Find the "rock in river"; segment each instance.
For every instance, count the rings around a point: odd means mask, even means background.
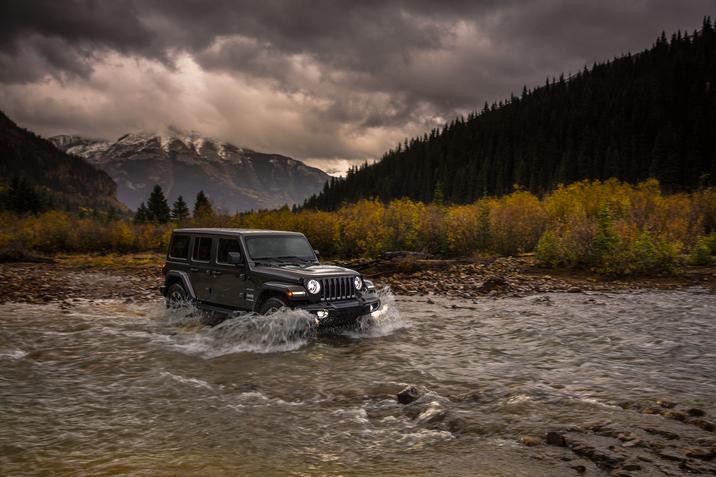
[[[413,386],[409,386],[397,393],[397,401],[402,404],[408,404],[413,402],[420,397],[420,393],[417,387]]]

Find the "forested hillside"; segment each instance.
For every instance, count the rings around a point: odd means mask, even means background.
[[[454,121],[443,128],[413,139],[387,152],[379,162],[350,171],[346,177],[326,184],[322,193],[307,200],[304,206],[310,208],[335,209],[342,203],[372,197],[387,200],[404,197],[422,201],[441,200],[457,203],[469,203],[482,196],[508,194],[516,184],[538,194],[544,194],[560,184],[586,179],[606,179],[612,177],[632,183],[655,177],[666,191],[690,190],[714,183],[716,171],[716,36],[710,18],[706,18],[701,29],[691,34],[677,32],[669,39],[663,32],[651,49],[592,66],[568,78],[548,79],[544,85],[491,105],[485,104],[482,111]]]
[[[18,126],[0,111],[0,207],[21,212],[36,212],[43,209],[54,208],[73,210],[80,208],[102,211],[118,211],[127,208],[116,199],[116,184],[107,174],[91,165],[81,158],[67,154],[59,150],[50,142]]]

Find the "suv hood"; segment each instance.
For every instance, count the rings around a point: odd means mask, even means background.
[[[358,275],[358,272],[347,268],[329,265],[314,265],[304,266],[292,264],[277,264],[273,265],[260,265],[253,268],[254,272],[260,273],[269,276],[279,277],[283,279],[299,281],[302,278],[308,279],[313,278],[318,278],[351,275]]]

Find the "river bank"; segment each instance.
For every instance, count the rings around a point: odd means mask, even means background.
[[[385,260],[339,261],[331,262],[353,268],[373,280],[380,287],[389,286],[394,293],[409,296],[436,296],[467,300],[475,300],[486,297],[509,296],[517,297],[550,292],[625,291],[641,289],[668,290],[697,286],[716,292],[716,267],[685,267],[672,275],[613,279],[585,272],[566,269],[548,269],[540,266],[533,257],[513,257],[478,260],[433,260],[410,257],[398,257]],[[129,301],[140,301],[157,298],[162,279],[161,270],[164,256],[157,254],[99,256],[77,255],[63,255],[42,261],[28,261],[26,257],[0,264],[0,303],[11,302],[37,303],[60,302],[70,303],[74,300],[119,299]]]

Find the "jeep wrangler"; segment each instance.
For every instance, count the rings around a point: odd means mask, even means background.
[[[191,302],[197,308],[229,315],[242,311],[269,314],[283,308],[306,310],[315,315],[319,326],[350,325],[360,317],[377,311],[382,305],[372,282],[363,279],[358,272],[346,268],[319,264],[318,253],[303,234],[294,232],[244,229],[187,228],[174,230],[163,270],[165,281],[160,291],[165,298],[168,307],[177,307]]]

